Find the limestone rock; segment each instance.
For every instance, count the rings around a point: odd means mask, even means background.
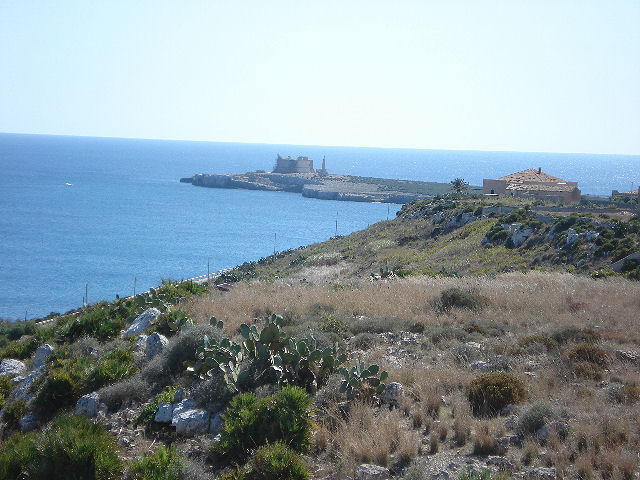
[[[197,405],[195,401],[191,399],[185,399],[180,402],[173,404],[173,416],[174,416],[182,412],[192,409],[194,409]]]
[[[92,418],[97,416],[98,412],[102,407],[100,400],[99,394],[95,392],[83,396],[79,399],[76,405],[75,412],[76,415],[83,415],[87,417]]]
[[[174,404],[163,402],[158,403],[158,409],[155,415],[154,421],[160,423],[170,423],[172,420],[174,408]]]
[[[616,350],[615,355],[620,361],[635,364],[640,366],[640,353],[634,351],[626,350]]]
[[[168,339],[164,336],[156,332],[149,335],[146,341],[146,353],[148,357],[152,357],[161,352],[168,343]]]
[[[579,238],[579,236],[578,232],[571,228],[570,227],[567,231],[566,245],[571,245],[576,242]]]
[[[186,398],[186,393],[184,389],[185,388],[179,388],[174,395],[174,403],[178,403],[182,401]]]
[[[176,433],[182,435],[190,435],[207,433],[209,426],[209,414],[206,410],[198,409],[189,409],[173,415],[171,424],[176,427]]]
[[[33,365],[34,369],[37,369],[45,365],[46,360],[54,351],[53,347],[49,344],[46,344],[39,346],[35,353]]]
[[[26,365],[22,362],[18,360],[14,359],[3,359],[0,363],[0,376],[14,376],[21,375],[27,371]]]
[[[141,334],[142,333],[149,329],[153,321],[154,321],[159,317],[161,313],[158,309],[154,308],[149,308],[136,318],[132,324],[122,335],[124,337]]]
[[[531,470],[527,472],[525,478],[531,479],[542,480],[554,480],[557,478],[556,469],[554,468],[546,468],[540,467]]]
[[[215,436],[216,435],[221,432],[224,423],[221,412],[219,412],[213,415],[212,415],[210,420],[209,427],[209,433]]]
[[[140,354],[144,354],[146,351],[146,344],[148,336],[144,334],[139,334],[136,340],[135,352]]]
[[[388,479],[390,475],[390,471],[386,468],[380,466],[368,464],[363,464],[356,468],[355,475],[355,480],[383,480]]]
[[[386,387],[381,396],[382,403],[392,406],[398,406],[401,398],[403,394],[403,387],[400,383],[396,382],[390,382]]]
[[[33,413],[29,413],[21,418],[19,421],[19,427],[22,433],[27,432],[34,430],[39,426],[39,422],[36,415]]]
[[[29,391],[34,382],[44,373],[45,369],[44,367],[39,367],[41,368],[35,369],[31,372],[25,377],[21,379],[18,385],[12,394],[12,397],[17,400],[28,400],[34,395],[29,393]]]

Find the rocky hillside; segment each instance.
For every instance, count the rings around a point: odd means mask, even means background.
[[[616,274],[610,266],[638,248],[638,220],[604,218],[597,215],[553,215],[530,205],[484,205],[473,199],[417,202],[403,207],[397,218],[357,233],[239,266],[209,286],[168,281],[148,293],[50,317],[44,322],[0,323],[0,480],[75,478],[124,479],[376,479],[637,478],[640,446],[640,340],[636,326],[640,313],[640,285],[635,262],[625,262]]]

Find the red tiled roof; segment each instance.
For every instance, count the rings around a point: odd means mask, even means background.
[[[576,187],[571,185],[565,184],[535,184],[511,183],[506,186],[506,190],[515,191],[538,191],[542,192],[546,191],[550,192],[573,191]]]
[[[509,182],[538,182],[561,183],[566,183],[566,181],[543,172],[538,173],[538,169],[532,168],[498,178],[498,180],[503,180]]]

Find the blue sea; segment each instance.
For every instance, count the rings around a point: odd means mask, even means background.
[[[609,195],[614,188],[625,192],[640,182],[640,156],[390,149],[149,140],[9,134],[0,134],[0,318],[40,317],[52,311],[62,312],[81,305],[87,283],[89,302],[132,294],[135,281],[138,292],[160,283],[162,278],[184,279],[214,271],[284,250],[328,239],[336,233],[344,235],[395,215],[399,205],[311,200],[293,193],[207,189],[179,183],[179,178],[199,173],[235,173],[272,168],[276,155],[309,156],[319,164],[324,155],[330,173],[447,182],[458,176],[475,185],[482,185],[482,178],[494,178],[527,168],[538,167],[555,176],[577,181],[583,193]]]

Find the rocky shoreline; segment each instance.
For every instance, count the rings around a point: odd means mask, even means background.
[[[329,200],[388,203],[403,204],[415,200],[431,197],[429,193],[416,193],[432,188],[433,183],[383,179],[374,179],[343,175],[291,174],[286,174],[259,172],[248,172],[241,174],[197,174],[192,177],[181,178],[180,182],[203,187],[274,191],[282,191],[298,193],[305,197]],[[410,187],[414,192],[409,191]]]

